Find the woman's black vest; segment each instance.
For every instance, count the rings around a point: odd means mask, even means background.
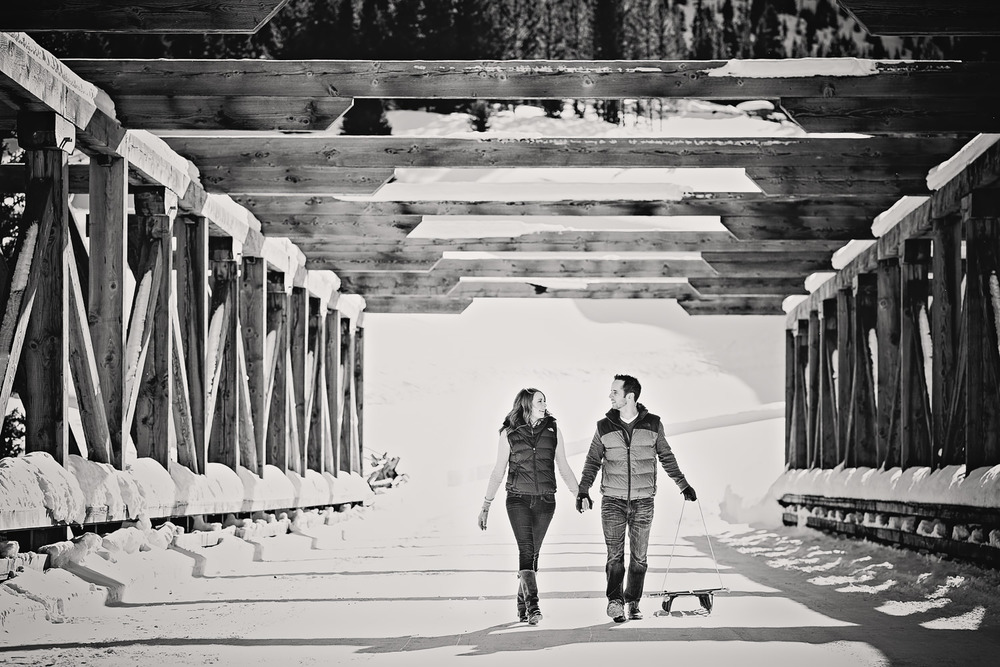
[[[508,481],[506,487],[506,492],[524,495],[554,494],[556,490],[555,469],[555,452],[557,440],[555,419],[547,415],[536,428],[526,424],[508,431],[508,440],[510,447]]]

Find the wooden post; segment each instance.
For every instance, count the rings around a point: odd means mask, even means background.
[[[302,475],[305,471],[305,446],[308,436],[308,423],[306,419],[306,361],[308,345],[307,335],[308,307],[308,295],[304,287],[293,287],[291,296],[290,321],[290,338],[289,345],[291,365],[292,415],[297,436],[292,442],[297,444],[290,457],[289,467]]]
[[[238,374],[237,343],[238,329],[238,263],[233,259],[232,239],[225,237],[210,237],[210,262],[212,273],[211,335],[207,347],[208,369],[213,378],[209,385],[209,405],[212,411],[208,456],[209,462],[219,462],[236,471],[240,463],[239,403],[240,389]]]
[[[249,400],[248,408],[253,428],[255,454],[253,471],[262,476],[265,461],[267,405],[266,401],[268,393],[265,383],[267,373],[266,348],[268,331],[266,306],[267,274],[265,261],[261,258],[244,256],[243,261],[239,305],[242,340],[244,348]]]
[[[288,352],[289,328],[288,323],[289,297],[285,289],[285,278],[282,273],[267,272],[267,347],[269,352],[266,402],[267,408],[266,431],[266,463],[275,466],[283,472],[287,471],[289,458],[286,400],[286,390],[288,369],[286,363]]]
[[[176,439],[173,417],[173,375],[172,364],[173,346],[170,307],[172,272],[172,243],[173,217],[176,211],[176,197],[169,191],[162,187],[137,189],[134,194],[136,214],[130,221],[128,236],[131,245],[137,246],[139,251],[139,277],[153,271],[151,289],[156,291],[155,307],[149,327],[149,340],[136,401],[135,418],[136,448],[138,456],[154,458],[166,469],[170,460],[176,458]],[[159,262],[158,271],[153,268]]]
[[[790,467],[794,469],[800,469],[808,467],[807,448],[808,414],[806,388],[806,369],[808,361],[808,321],[799,319],[795,333],[795,392],[793,416],[791,458]]]
[[[877,467],[879,463],[877,450],[876,407],[872,351],[870,342],[876,329],[878,313],[878,290],[877,277],[873,274],[858,274],[854,282],[855,321],[854,360],[853,365],[853,398],[851,403],[853,430],[852,436],[853,452],[853,467]]]
[[[820,410],[820,323],[818,312],[814,310],[809,312],[808,325],[807,382],[806,388],[807,392],[807,455],[806,459],[807,467],[812,468],[817,467],[819,463],[819,444],[818,433]]]
[[[934,220],[931,293],[932,370],[931,393],[932,422],[934,431],[934,468],[965,463],[964,364],[959,364],[959,333],[962,327],[962,287],[963,271],[961,254],[962,226],[960,217]]]
[[[364,383],[364,329],[363,325],[364,313],[361,312],[355,325],[354,338],[354,351],[355,355],[354,368],[354,383],[353,392],[355,400],[354,404],[356,417],[355,424],[357,464],[354,470],[360,474],[363,470],[364,460],[364,434],[363,430],[364,418],[364,395],[363,391]]]
[[[208,275],[209,268],[208,249],[209,241],[207,220],[203,217],[187,216],[179,219],[176,229],[177,244],[175,257],[177,305],[183,362],[186,373],[192,430],[194,441],[189,447],[193,447],[195,454],[194,460],[187,461],[179,456],[179,461],[197,473],[205,473],[208,460],[208,390],[207,351],[209,302]],[[180,447],[179,455],[187,448]]]
[[[109,430],[112,464],[119,470],[124,469],[123,447],[128,437],[123,397],[125,379],[124,364],[126,333],[126,269],[128,186],[128,163],[123,157],[93,156],[90,161],[89,174],[90,223],[89,228],[90,245],[88,315],[89,327],[94,349],[101,391]]]
[[[306,441],[306,469],[323,472],[324,439],[323,416],[324,410],[321,384],[324,380],[325,334],[325,308],[318,297],[309,297],[309,319],[308,323],[310,368],[307,407],[307,415],[309,419],[308,437]]]
[[[786,328],[785,333],[785,464],[788,469],[793,458],[793,426],[795,399],[795,336],[793,330]]]
[[[900,467],[904,469],[914,466],[930,466],[933,462],[930,406],[925,371],[925,332],[929,333],[928,309],[928,270],[931,259],[931,241],[927,239],[910,239],[904,241],[903,262],[901,266],[900,385]]]
[[[998,325],[1000,321],[1000,198],[995,191],[974,193],[963,200],[962,211],[965,223],[967,264],[966,295],[967,364],[966,371],[966,467],[968,471],[1000,463],[1000,349],[998,345]]]
[[[341,329],[339,311],[332,309],[326,314],[325,369],[325,377],[328,407],[328,414],[330,435],[325,459],[326,471],[330,472],[336,476],[340,472],[341,434],[341,414],[340,403],[342,392],[340,387],[341,377],[340,355],[341,343]]]
[[[899,465],[900,439],[899,419],[900,409],[900,277],[899,259],[895,256],[879,260],[877,272],[878,291],[877,332],[877,465],[886,469]]]
[[[819,370],[819,386],[817,432],[818,456],[817,463],[819,467],[827,469],[833,468],[840,462],[837,441],[836,389],[833,364],[838,342],[837,317],[837,303],[835,299],[827,299],[822,302],[820,313]]]
[[[25,452],[42,451],[50,453],[59,463],[66,464],[69,450],[68,411],[68,387],[65,378],[69,360],[68,337],[68,284],[64,265],[69,241],[68,182],[68,154],[74,149],[75,129],[65,119],[53,113],[35,113],[23,112],[18,115],[17,128],[20,146],[25,149],[29,182],[40,181],[52,184],[47,191],[51,203],[38,208],[50,216],[47,238],[39,239],[41,253],[30,269],[38,272],[38,281],[24,339],[22,368],[26,382],[21,397],[25,407]],[[26,206],[37,208],[32,202],[26,202]]]
[[[353,440],[351,435],[353,411],[351,407],[352,403],[351,388],[353,373],[353,350],[352,346],[353,338],[351,321],[346,317],[340,317],[341,331],[340,365],[341,369],[341,393],[339,397],[340,404],[341,424],[340,441],[341,445],[340,462],[341,470],[350,473],[352,469],[352,444]]]
[[[855,328],[854,321],[854,297],[852,289],[839,289],[836,297],[837,309],[837,391],[838,447],[837,462],[848,466],[848,453],[853,448],[853,424],[851,419],[852,413],[854,345]]]

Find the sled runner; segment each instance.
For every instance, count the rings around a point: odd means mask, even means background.
[[[694,501],[697,503],[716,572],[719,580],[719,586],[693,589],[667,589],[653,595],[663,597],[662,608],[664,612],[669,612],[675,598],[683,596],[697,596],[700,606],[709,614],[713,611],[715,593],[729,591],[723,584],[709,534],[703,512],[699,501]],[[681,506],[680,516],[663,582],[664,587],[668,577],[678,538],[684,510],[686,503]]]

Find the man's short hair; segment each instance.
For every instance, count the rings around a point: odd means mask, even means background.
[[[626,395],[630,393],[634,394],[634,399],[637,403],[641,392],[641,385],[635,377],[625,374],[616,374],[614,378],[616,380],[621,380],[623,384],[622,392]]]

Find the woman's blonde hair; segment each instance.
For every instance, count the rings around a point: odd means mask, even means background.
[[[538,393],[545,393],[535,388],[524,388],[519,391],[515,397],[511,411],[506,416],[500,429],[501,433],[504,429],[515,429],[529,423],[531,414],[534,395]],[[544,415],[551,416],[547,409]]]

